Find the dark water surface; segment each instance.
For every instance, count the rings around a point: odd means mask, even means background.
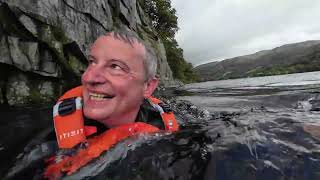
[[[221,120],[229,123],[234,128],[241,132],[239,133],[231,133],[237,137],[229,139],[237,148],[228,147],[222,156],[222,162],[219,155],[217,159],[209,161],[214,164],[218,174],[212,176],[213,179],[304,179],[320,179],[320,72],[313,72],[311,73],[306,73],[276,76],[207,82],[187,85],[181,89],[192,92],[193,96],[182,96],[177,99],[190,101],[197,106],[208,110],[208,114],[213,115],[217,117],[221,116]],[[224,168],[228,167],[232,169],[228,173]],[[229,138],[225,136],[221,136],[224,141]],[[250,151],[251,157],[245,150],[246,148]],[[229,115],[230,119],[225,119],[227,117],[222,114]],[[214,130],[214,125],[210,127]],[[217,153],[212,151],[214,155]]]
[[[14,163],[16,157],[23,152],[23,150],[28,143],[35,144],[40,144],[37,142],[38,136],[41,136],[41,134],[51,128],[52,115],[51,107],[43,107],[30,107],[18,108],[0,107],[0,160],[1,158],[0,167],[0,175],[3,175],[8,168]]]
[[[208,82],[201,84],[193,84],[185,86],[182,90],[187,90],[193,94],[192,96],[181,96],[176,99],[168,99],[180,120],[181,130],[173,134],[161,133],[136,136],[122,142],[72,175],[64,177],[64,179],[157,179],[169,180],[174,179],[236,180],[240,179],[251,180],[320,180],[320,89],[317,80],[318,74],[314,73],[282,77],[267,78],[234,80],[221,82]],[[28,145],[31,139],[37,144],[37,139],[32,136],[26,136],[22,134],[37,134],[50,125],[51,111],[47,109],[41,109],[40,111],[30,112],[25,115],[24,111],[17,112],[17,116],[10,116],[16,121],[6,120],[3,127],[1,143],[1,157],[9,159],[18,155],[21,150],[27,143],[24,141],[20,144],[18,140],[28,139]],[[23,166],[37,157],[37,153],[32,154],[36,148],[47,146],[31,146],[20,155],[14,166],[3,163],[1,167],[10,167],[11,179],[40,179],[43,168],[40,162]],[[13,129],[7,138],[8,128]],[[47,151],[43,147],[41,151]],[[13,161],[7,160],[8,163]]]

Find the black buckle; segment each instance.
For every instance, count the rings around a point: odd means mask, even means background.
[[[64,116],[72,113],[76,110],[76,100],[75,102],[76,97],[71,97],[73,98],[70,98],[63,100],[60,104],[58,108],[58,112],[60,116]]]
[[[173,112],[172,111],[172,110],[169,104],[159,103],[158,105],[162,108],[165,113]]]

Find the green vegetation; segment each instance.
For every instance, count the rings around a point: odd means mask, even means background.
[[[35,88],[34,88],[30,90],[30,94],[27,98],[26,102],[29,102],[31,104],[40,104],[42,103],[44,98],[42,96],[39,90]]]
[[[219,80],[232,79],[252,77],[263,76],[281,75],[286,74],[299,73],[316,71],[320,71],[320,44],[311,45],[307,48],[304,46],[303,49],[298,49],[291,50],[289,44],[285,50],[280,49],[277,53],[271,51],[263,57],[258,58],[254,59],[250,62],[243,62],[235,60],[222,62],[211,64],[211,63],[197,67],[195,70],[199,75],[201,81],[208,81]],[[309,44],[304,42],[305,46]],[[258,62],[260,61],[265,61],[262,63]],[[292,47],[296,48],[295,44]]]
[[[308,61],[304,61],[297,63],[289,65],[283,66],[277,65],[272,67],[266,68],[261,68],[252,70],[247,73],[247,76],[251,77],[262,76],[279,75],[283,74],[300,73],[305,72],[320,71],[320,61],[315,59],[315,60]]]
[[[174,78],[178,79],[185,83],[189,83],[197,81],[198,79],[197,75],[193,72],[193,68],[192,64],[186,61],[183,56],[183,50],[179,46],[177,42],[174,37],[178,29],[176,11],[175,9],[171,7],[171,0],[139,0],[142,7],[149,16],[151,20],[152,25],[157,32],[159,36],[164,44],[167,55],[167,60],[171,69],[173,73]]]
[[[71,54],[68,54],[69,64],[75,74],[76,73],[80,78],[81,74],[85,71],[86,68],[86,64],[85,66],[84,64],[80,62],[78,58]]]

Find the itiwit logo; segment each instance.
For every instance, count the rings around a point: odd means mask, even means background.
[[[76,136],[84,133],[84,131],[81,127],[81,129],[79,129],[63,133],[60,135],[59,134],[59,138],[60,140]]]

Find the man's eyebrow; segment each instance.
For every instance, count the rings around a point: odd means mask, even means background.
[[[113,58],[109,60],[112,62],[118,62],[122,64],[127,65],[124,61],[120,59],[115,59]]]

